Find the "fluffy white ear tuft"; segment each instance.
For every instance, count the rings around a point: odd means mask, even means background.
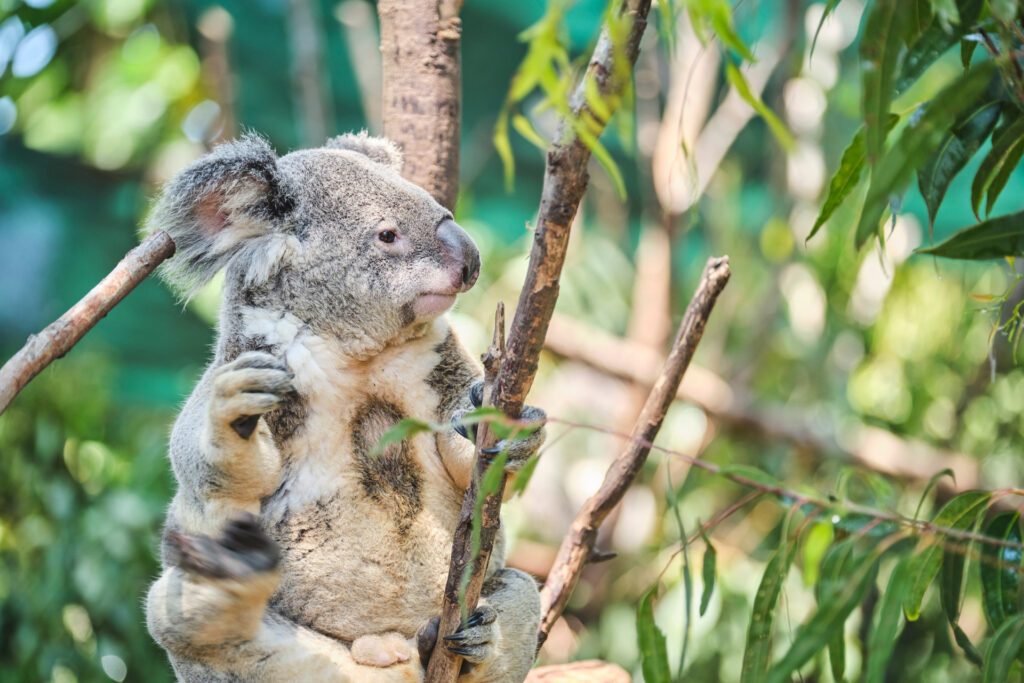
[[[387,138],[371,136],[365,130],[358,133],[343,134],[329,139],[325,144],[325,148],[346,150],[358,152],[383,165],[391,168],[398,173],[402,171],[403,160],[401,151],[396,144]]]
[[[241,139],[221,145],[188,167],[167,184],[147,221],[147,231],[166,230],[176,243],[176,255],[162,268],[163,276],[189,297],[238,254],[245,253],[248,261],[260,265],[260,272],[270,272],[269,254],[260,254],[264,246],[279,257],[287,251],[275,237],[284,234],[291,224],[290,217],[296,205],[295,195],[279,172],[276,155],[266,140],[255,135],[247,135]]]

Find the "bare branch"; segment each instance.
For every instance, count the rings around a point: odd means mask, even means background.
[[[460,95],[460,57],[461,21],[458,16],[462,0],[380,0],[378,6],[381,28],[381,46],[383,85],[382,119],[384,135],[398,144],[404,152],[403,176],[428,191],[439,203],[453,210],[457,199],[459,179]]]
[[[288,0],[288,26],[292,60],[291,69],[293,94],[297,115],[301,122],[301,138],[307,146],[320,146],[326,141],[332,116],[330,102],[330,89],[324,67],[323,32],[319,14],[320,4],[311,0]]]
[[[571,120],[561,120],[556,140],[548,152],[542,196],[527,276],[513,320],[505,352],[493,391],[493,404],[510,416],[517,417],[533,381],[546,330],[554,308],[571,225],[587,185],[586,167],[591,154],[590,149],[578,135],[578,121],[583,123],[596,140],[608,122],[589,108],[588,89],[597,93],[612,112],[619,101],[626,83],[621,76],[623,70],[631,71],[639,51],[639,43],[646,26],[651,0],[624,0],[620,17],[629,22],[624,44],[614,45],[608,25],[603,28],[588,66],[571,99]],[[454,541],[438,637],[452,634],[459,627],[461,611],[457,598],[463,567],[475,562],[464,596],[466,610],[474,609],[479,598],[499,521],[502,490],[485,498],[482,506],[479,554],[474,558],[469,541],[478,482],[487,466],[487,459],[481,456],[480,448],[494,445],[489,430],[480,430],[474,481],[465,495]],[[462,661],[438,646],[431,657],[426,678],[429,683],[450,683],[456,680]],[[628,64],[617,62],[624,57]]]
[[[127,254],[115,268],[83,298],[57,320],[38,334],[30,337],[27,342],[0,370],[0,413],[4,412],[14,398],[32,379],[56,359],[64,356],[86,333],[160,264],[175,253],[175,244],[165,232],[160,231],[153,234]]]
[[[702,337],[709,317],[718,297],[726,285],[731,274],[727,257],[709,259],[697,290],[686,311],[671,351],[634,427],[631,441],[611,465],[599,490],[584,504],[563,541],[541,593],[542,616],[538,640],[541,645],[564,609],[585,565],[593,555],[597,532],[605,518],[620,501],[643,465],[670,405],[674,401],[684,374]]]

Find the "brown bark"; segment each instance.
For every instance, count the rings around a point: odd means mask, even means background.
[[[404,155],[403,176],[423,188],[445,207],[454,210],[458,192],[460,125],[460,54],[461,22],[458,15],[462,0],[380,0],[377,5],[380,19],[383,86],[382,118],[384,135],[399,145]]]
[[[600,489],[585,503],[564,539],[541,593],[542,616],[538,641],[541,645],[564,609],[586,563],[593,557],[597,532],[605,518],[618,504],[644,464],[669,407],[675,399],[682,378],[702,337],[708,319],[719,295],[729,280],[730,271],[727,257],[709,259],[698,287],[680,325],[673,347],[634,427],[630,442],[609,468]]]
[[[595,89],[613,112],[626,84],[620,74],[630,72],[636,60],[651,0],[626,0],[619,9],[629,23],[624,45],[614,46],[607,25],[602,31],[588,66],[570,101],[572,120],[561,120],[556,140],[548,152],[542,196],[527,276],[512,323],[506,347],[491,396],[494,405],[510,416],[517,418],[533,381],[546,330],[554,308],[571,225],[587,185],[587,167],[591,151],[577,133],[579,122],[597,139],[607,122],[592,111],[587,103],[587,88]],[[461,612],[457,597],[463,568],[473,561],[470,534],[477,493],[474,484],[466,493],[454,541],[439,630],[439,638],[454,633],[459,627]],[[474,609],[479,598],[492,546],[499,524],[499,513],[502,496],[500,492],[486,497],[482,505],[480,547],[465,593],[466,611]],[[449,683],[456,680],[462,660],[447,653],[445,647],[435,647],[425,676],[428,683]],[[483,428],[478,436],[476,482],[486,467],[479,448],[494,445],[489,431]],[[390,1],[381,5],[382,18]],[[618,57],[624,57],[628,64],[616,63]]]
[[[86,333],[160,264],[175,252],[175,244],[165,232],[160,231],[153,234],[127,254],[115,268],[83,298],[56,321],[36,335],[30,336],[26,343],[0,370],[0,413],[4,412],[11,402],[29,381],[56,359],[64,356]]]

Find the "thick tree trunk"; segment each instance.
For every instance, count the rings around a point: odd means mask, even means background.
[[[377,5],[380,18],[383,85],[382,119],[384,135],[398,144],[404,153],[404,176],[429,192],[440,203],[453,211],[457,200],[459,176],[460,102],[460,53],[461,23],[458,16],[462,0],[380,0]]]

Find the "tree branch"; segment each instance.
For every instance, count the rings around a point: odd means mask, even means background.
[[[538,639],[541,645],[564,609],[585,565],[593,555],[597,532],[605,518],[620,501],[645,462],[650,450],[649,444],[654,441],[669,407],[675,399],[679,386],[701,338],[714,305],[730,277],[728,257],[709,259],[698,287],[680,325],[673,347],[633,429],[631,441],[609,468],[600,489],[584,504],[563,541],[541,593],[542,616]]]
[[[455,209],[459,180],[460,95],[460,54],[461,22],[458,16],[462,0],[379,0],[378,6],[381,28],[381,47],[383,83],[383,134],[398,144],[404,153],[404,177],[428,191],[438,202],[450,209]]]
[[[86,333],[160,264],[175,253],[175,244],[165,232],[160,231],[153,234],[127,254],[112,271],[84,297],[56,321],[36,335],[30,336],[26,343],[0,370],[0,413],[4,412],[14,398],[32,379],[56,359],[64,356]]]
[[[323,32],[320,10],[320,3],[313,0],[288,0],[288,18],[289,40],[292,58],[291,73],[295,112],[301,122],[301,139],[307,147],[324,145],[330,131],[332,115],[331,109],[330,85],[326,75],[324,65]]]
[[[646,26],[651,0],[624,0],[619,16],[629,21],[624,44],[614,45],[608,25],[603,28],[588,66],[570,101],[572,120],[561,120],[556,139],[548,153],[542,195],[527,276],[513,320],[506,348],[492,393],[493,404],[512,417],[518,417],[535,375],[539,356],[558,293],[560,275],[566,253],[570,228],[587,185],[587,167],[591,150],[577,134],[580,122],[597,139],[608,122],[589,108],[588,90],[595,91],[612,112],[620,99],[626,83],[621,74],[631,72],[639,51],[639,43]],[[479,453],[481,447],[493,446],[493,438],[485,423],[479,431],[477,443],[477,462],[472,483],[465,495],[454,540],[439,629],[439,638],[455,633],[462,617],[458,596],[464,566],[473,563],[464,598],[467,611],[474,609],[479,598],[495,536],[498,529],[502,490],[485,498],[481,507],[479,553],[474,557],[470,541],[473,515],[479,483],[489,461]],[[456,680],[462,659],[451,655],[442,647],[435,647],[426,674],[427,683],[449,683]],[[624,58],[627,64],[615,61]]]

